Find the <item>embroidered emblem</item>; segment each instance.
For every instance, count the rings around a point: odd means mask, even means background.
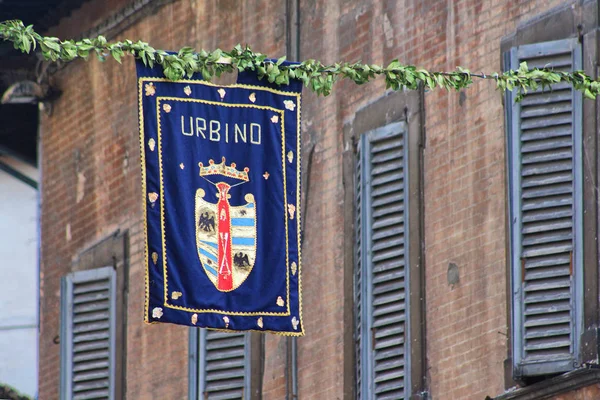
[[[183,90],[186,95],[189,96],[191,95],[192,91],[189,85],[188,85],[184,87]]]
[[[298,319],[294,316],[291,321],[293,326],[293,329],[296,330],[297,330],[299,323]]]
[[[154,207],[154,205],[158,198],[158,194],[154,192],[152,192],[148,194],[149,201],[151,202],[151,206]]]
[[[180,168],[181,169],[183,170],[185,167],[186,166],[182,163],[181,162],[179,166]]]
[[[230,321],[228,317],[227,316],[223,316],[223,320],[225,323],[225,328],[228,328],[229,327],[229,323]]]
[[[154,307],[152,313],[152,317],[156,319],[160,319],[162,317],[163,313],[163,312],[162,308],[158,307]]]
[[[148,142],[148,145],[151,151],[154,151],[156,143],[154,139],[152,138],[150,138]]]
[[[176,300],[180,298],[181,296],[182,298],[182,292],[177,291],[173,291],[171,295],[171,298],[174,300]]]
[[[194,325],[196,325],[198,319],[198,315],[197,314],[193,314],[191,317],[191,323]]]
[[[259,317],[257,321],[257,325],[261,328],[263,328],[263,318],[261,317]]]
[[[224,99],[226,92],[223,88],[221,88],[217,91],[219,94],[221,99]]]
[[[276,301],[277,305],[281,307],[283,307],[285,303],[282,297],[280,296],[279,295]]]
[[[268,172],[265,172],[263,175],[263,176],[265,180],[269,180],[268,179],[270,175]]]
[[[148,96],[154,96],[156,92],[156,88],[152,82],[151,82],[145,85],[145,95]]]
[[[156,252],[152,252],[152,255],[151,256],[154,264],[156,264],[158,260],[158,254]]]
[[[170,113],[170,112],[172,108],[169,104],[165,104],[163,105],[163,109],[166,113]]]
[[[291,221],[292,220],[294,219],[294,215],[296,208],[293,204],[288,204],[288,210],[290,217]]]
[[[291,100],[284,100],[284,102],[285,108],[291,111],[294,111],[296,104]]]
[[[279,116],[278,115],[274,115],[271,117],[271,121],[274,123],[278,123],[279,119]]]
[[[287,155],[287,156],[289,163],[292,163],[294,156],[293,152],[291,151],[289,151]]]
[[[295,275],[297,271],[297,266],[296,262],[292,262],[291,265],[291,269],[292,275],[296,276]]]
[[[252,270],[256,259],[256,210],[254,196],[249,193],[244,196],[246,204],[234,206],[229,203],[230,195],[229,190],[244,183],[249,182],[248,168],[237,170],[235,163],[226,166],[224,156],[220,164],[216,164],[210,159],[208,167],[199,162],[199,175],[216,187],[218,202],[213,204],[205,200],[205,191],[201,187],[197,190],[195,198],[196,234],[196,242],[200,261],[204,270],[211,281],[219,291],[228,292],[236,289],[244,282]],[[216,182],[211,180],[213,175],[231,178],[241,181],[233,185],[220,181],[216,178]]]
[[[256,95],[253,91],[249,96],[249,100],[253,103],[255,103],[256,99]]]

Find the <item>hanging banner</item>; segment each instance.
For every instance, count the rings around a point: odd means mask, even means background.
[[[173,81],[165,79],[160,68],[149,68],[138,62],[139,116],[146,265],[145,321],[149,323],[163,322],[233,331],[253,330],[298,336],[304,335],[301,317],[300,194],[300,126],[301,82],[295,81],[286,86],[275,86],[259,80],[253,72],[239,73],[237,84],[223,86],[196,79]]]

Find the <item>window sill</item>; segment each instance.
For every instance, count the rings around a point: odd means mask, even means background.
[[[485,400],[539,400],[547,398],[554,395],[561,394],[597,383],[600,383],[600,369],[596,369],[580,368],[529,386],[516,389],[493,398],[488,396]]]

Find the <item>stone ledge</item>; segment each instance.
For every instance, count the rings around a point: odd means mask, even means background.
[[[488,396],[485,400],[539,400],[546,399],[555,395],[564,393],[598,383],[600,383],[600,369],[580,368],[537,383],[508,392],[493,398]]]

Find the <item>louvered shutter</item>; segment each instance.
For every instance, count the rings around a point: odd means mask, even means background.
[[[581,173],[582,125],[582,96],[568,84],[556,84],[551,89],[529,91],[520,103],[514,103],[512,93],[507,99],[509,138],[510,199],[512,228],[511,235],[513,306],[513,357],[517,374],[523,376],[551,374],[571,370],[578,358],[579,337],[581,330],[582,240],[582,177]],[[550,68],[561,71],[581,70],[581,46],[575,38],[565,40],[526,45],[512,49],[508,66],[516,70],[521,62],[526,61],[529,67]]]
[[[68,275],[62,280],[61,307],[61,400],[103,399],[114,399],[114,372],[115,342],[115,310],[116,306],[115,283],[115,271],[111,266],[97,269],[75,272]]]
[[[367,133],[361,137],[357,178],[357,224],[356,321],[359,375],[359,391],[361,399],[400,399],[409,397],[410,382],[405,371],[410,370],[407,310],[408,276],[407,260],[408,254],[405,225],[405,215],[407,181],[405,176],[406,164],[406,123],[398,122]]]
[[[202,399],[216,400],[227,399],[250,399],[250,362],[251,358],[250,349],[250,335],[246,333],[231,333],[202,329],[200,333],[199,363],[200,385],[199,391]]]

